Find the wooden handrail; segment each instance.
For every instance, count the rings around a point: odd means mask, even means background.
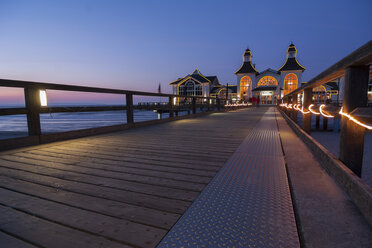
[[[146,96],[169,97],[171,96],[176,97],[180,97],[184,98],[185,97],[203,99],[213,99],[212,97],[196,96],[190,96],[169,94],[138,91],[125,90],[104,88],[83,86],[70,85],[49,83],[37,82],[16,80],[4,79],[0,79],[0,87],[26,88],[48,89],[51,90],[71,91],[82,92],[98,93],[117,94],[128,94]]]

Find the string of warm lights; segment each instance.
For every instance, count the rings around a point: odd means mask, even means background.
[[[311,108],[315,105],[314,104],[310,104],[308,108],[310,112],[316,115],[320,115],[320,112],[316,112]]]
[[[304,109],[303,105],[300,111],[304,114],[308,114],[312,112],[308,111],[306,111],[308,112],[304,111]]]
[[[325,117],[329,118],[333,118],[335,116],[325,114],[325,111],[324,113],[322,109],[327,105],[323,104],[321,106],[320,104],[319,110],[320,114]]]
[[[235,103],[233,104],[226,104],[223,106],[228,107],[234,107],[245,106],[249,106],[253,104],[249,103]]]
[[[344,116],[348,118],[355,123],[366,128],[370,130],[372,130],[372,126],[368,125],[365,124],[355,119],[355,118],[348,114],[343,112],[343,108],[342,106],[339,112],[339,114]]]
[[[288,109],[292,109],[292,108],[301,112],[304,114],[308,114],[311,113],[317,115],[321,115],[327,118],[334,118],[335,116],[328,114],[326,114],[323,110],[324,106],[325,107],[327,106],[324,104],[320,105],[319,108],[319,112],[314,111],[313,107],[314,105],[315,104],[310,104],[308,108],[310,110],[308,111],[304,110],[304,109],[303,105],[300,109],[299,104],[294,104],[292,107],[292,104],[291,104],[284,103],[279,105],[282,107],[284,107]],[[368,130],[372,130],[372,126],[370,125],[365,124],[359,121],[349,114],[343,112],[343,107],[340,108],[339,114],[346,117],[350,120],[359,125],[368,129]]]

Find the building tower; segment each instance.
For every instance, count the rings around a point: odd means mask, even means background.
[[[234,73],[237,75],[237,94],[238,100],[248,100],[252,95],[253,84],[255,84],[256,80],[256,76],[258,72],[254,67],[252,64],[252,54],[250,50],[246,49],[243,55],[243,62],[242,66]]]
[[[282,95],[282,96],[287,94],[293,91],[299,87],[300,87],[299,82],[301,82],[302,74],[305,69],[297,60],[296,58],[297,54],[297,50],[294,44],[292,43],[288,46],[287,53],[287,57],[285,62],[283,66],[278,70],[281,74],[281,80],[280,85],[283,90]]]

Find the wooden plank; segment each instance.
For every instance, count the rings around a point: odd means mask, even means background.
[[[21,163],[7,162],[8,168],[3,165],[0,168],[0,172],[4,175],[10,176],[10,177],[24,180],[48,186],[57,187],[60,189],[88,195],[101,198],[118,201],[130,204],[154,209],[171,213],[179,214],[186,210],[190,203],[185,201],[177,200],[161,197],[153,196],[146,194],[121,190],[95,185],[64,179],[60,179],[64,177],[66,172],[56,172],[52,175],[48,175],[39,174],[39,169],[33,166],[23,167]],[[13,168],[10,166],[17,166],[18,169]],[[51,174],[51,171],[48,172]]]
[[[88,173],[89,169],[95,169],[98,173],[101,170],[110,172],[121,173],[126,173],[136,175],[153,176],[157,177],[162,178],[174,179],[182,181],[195,182],[204,184],[209,182],[212,176],[189,175],[178,172],[177,173],[173,172],[161,171],[153,170],[153,168],[144,170],[145,169],[128,167],[118,166],[106,166],[102,164],[81,162],[79,162],[72,165],[79,166],[84,168],[88,168],[88,172],[87,170],[84,171]],[[62,155],[46,151],[31,151],[23,153],[16,153],[23,157],[33,158],[33,156],[42,156],[38,163],[45,157],[45,161],[48,161],[60,163],[64,163],[63,158],[75,160],[78,157],[71,155]],[[71,164],[70,162],[66,164]]]
[[[65,150],[69,153],[76,154],[83,156],[88,156],[92,158],[96,158],[111,159],[115,158],[117,160],[124,160],[129,159],[136,162],[151,162],[151,163],[156,161],[161,162],[168,162],[178,164],[182,164],[186,166],[190,165],[198,168],[201,167],[208,168],[212,170],[217,170],[221,166],[216,166],[216,162],[200,161],[194,161],[186,159],[168,158],[164,156],[152,156],[145,154],[142,156],[134,155],[130,154],[120,155],[117,153],[102,151],[93,151],[82,148],[76,147],[70,147],[72,148],[61,146],[57,146],[59,147],[54,147],[49,149]]]
[[[175,223],[180,216],[179,214],[175,214],[134,205],[128,204],[114,200],[106,199],[88,195],[65,190],[61,189],[60,185],[54,185],[48,186],[0,175],[0,187],[6,189],[47,200],[93,212],[113,217],[120,219],[124,219],[150,226],[168,229]]]
[[[151,149],[141,149],[129,147],[125,147],[124,149],[120,147],[108,146],[104,146],[92,144],[83,143],[79,143],[74,145],[87,150],[94,151],[102,151],[120,154],[121,155],[125,154],[142,155],[147,154],[145,155],[158,156],[164,156],[172,158],[179,158],[200,161],[206,160],[218,163],[222,163],[226,161],[227,157],[226,155],[222,156],[215,154],[211,153],[207,155],[200,154],[200,152],[192,153],[187,150],[183,152],[179,151],[179,152],[168,149],[158,149],[163,146],[157,146],[157,148]]]
[[[209,179],[202,183],[200,182],[191,182],[186,180],[182,180],[171,179],[163,177],[154,177],[150,176],[133,174],[112,172],[103,170],[91,169],[87,167],[80,167],[74,164],[64,164],[55,162],[43,161],[37,159],[42,156],[24,153],[25,157],[20,152],[19,156],[5,155],[0,160],[2,164],[0,166],[5,166],[9,163],[17,162],[26,165],[31,165],[45,167],[46,169],[51,168],[58,169],[59,171],[72,172],[89,175],[91,176],[102,177],[102,179],[107,178],[113,180],[117,179],[121,181],[123,186],[127,182],[136,182],[150,185],[155,187],[158,186],[163,186],[158,189],[166,187],[183,190],[195,191],[200,192],[203,187],[209,182]],[[140,188],[145,188],[146,185],[142,185],[144,186]],[[80,175],[81,177],[84,175]]]
[[[215,168],[221,167],[215,164],[222,164],[226,159],[221,160],[221,159],[216,160],[212,159],[209,160],[209,157],[202,159],[196,159],[191,156],[190,157],[184,156],[185,157],[175,156],[167,156],[167,153],[161,154],[146,153],[146,150],[139,153],[132,153],[128,151],[124,150],[120,152],[114,151],[108,148],[106,149],[96,149],[92,148],[88,149],[84,147],[77,145],[73,145],[69,146],[59,146],[55,149],[64,149],[69,151],[74,151],[78,152],[91,153],[98,155],[114,157],[117,159],[127,158],[131,158],[147,160],[154,161],[161,161],[178,163],[199,165],[201,164],[206,167]],[[204,159],[208,159],[207,161]]]
[[[72,163],[88,167],[106,169],[104,170],[114,171],[129,172],[134,170],[138,170],[143,171],[146,175],[148,172],[146,171],[155,172],[162,172],[175,174],[180,176],[182,175],[186,175],[210,178],[214,176],[215,172],[211,171],[207,171],[191,169],[186,169],[178,167],[174,167],[163,165],[157,165],[140,163],[121,162],[117,162],[111,163],[104,160],[100,161],[96,161],[96,163],[83,162],[71,162],[76,160],[80,158],[76,155],[66,154],[53,151],[35,150],[31,150],[26,152],[29,153],[43,155],[47,155],[49,160],[55,158],[69,158],[69,161],[67,161],[67,164],[72,164]],[[65,163],[66,160],[62,162]]]
[[[88,247],[96,248],[108,247],[117,248],[131,247],[124,244],[118,243],[110,240],[77,230],[35,217],[2,205],[0,205],[0,214],[3,218],[0,218],[0,229],[15,236],[22,237],[23,239],[42,247],[52,247],[56,248],[75,247]]]
[[[85,232],[107,239],[117,242],[135,246],[146,247],[154,247],[166,233],[166,230],[164,230],[112,217],[91,212],[38,198],[4,189],[0,189],[0,205],[20,211],[27,214],[33,213],[32,215],[44,220],[53,222],[62,226]]]
[[[170,164],[174,167],[178,167],[199,170],[214,171],[214,172],[218,171],[219,167],[217,166],[205,166],[204,164],[187,161],[182,161],[160,160],[153,160],[149,158],[145,157],[131,156],[132,157],[126,156],[121,158],[117,158],[114,156],[99,154],[92,153],[88,151],[83,150],[75,151],[69,150],[68,148],[58,147],[52,147],[54,148],[49,148],[50,150],[63,152],[66,154],[73,154],[79,156],[86,161],[91,162],[98,160],[96,159],[108,161],[126,162],[145,163],[149,164],[158,165]]]
[[[13,164],[13,162],[20,162],[24,165],[34,165],[32,172],[37,171],[36,169],[40,170],[42,175],[48,175],[63,179],[86,183],[101,186],[107,187],[157,196],[186,201],[191,201],[195,199],[201,190],[191,189],[187,190],[183,189],[178,189],[183,186],[174,187],[168,186],[161,186],[154,184],[148,184],[145,182],[137,182],[135,174],[131,174],[114,172],[110,172],[71,165],[41,161],[37,161],[25,158],[26,159],[15,157],[15,159],[5,161],[1,159],[0,160],[4,167],[17,166],[17,164]],[[15,168],[17,168],[26,170],[29,169],[27,166],[23,167],[20,166]],[[59,177],[60,173],[64,173],[64,177]],[[200,186],[203,188],[204,184]]]
[[[109,147],[114,151],[121,151],[126,150],[142,152],[144,151],[148,152],[150,151],[153,153],[161,154],[165,152],[169,154],[180,156],[184,155],[194,154],[194,152],[198,152],[197,157],[205,157],[212,156],[216,158],[224,159],[231,155],[232,151],[227,151],[224,149],[219,149],[221,150],[214,149],[210,151],[205,151],[204,149],[197,147],[195,148],[191,146],[185,150],[186,146],[177,146],[173,145],[163,144],[161,146],[154,144],[147,143],[135,144],[111,143],[99,141],[97,142],[90,142],[82,140],[77,140],[76,144],[87,146],[93,146],[97,148],[105,148]]]
[[[21,248],[35,248],[36,246],[21,240],[15,237],[9,235],[0,231],[0,244],[2,247]]]

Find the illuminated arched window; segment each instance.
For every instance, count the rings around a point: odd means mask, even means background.
[[[277,81],[274,77],[270,76],[265,76],[263,77],[259,80],[257,87],[261,86],[276,86],[278,85]]]
[[[298,88],[297,87],[298,80],[296,75],[292,73],[290,73],[286,75],[284,79],[284,95],[286,95]]]
[[[251,78],[249,76],[245,76],[241,78],[240,83],[240,92],[242,96],[247,96],[249,89],[250,86],[252,82]]]
[[[227,89],[223,88],[219,90],[218,95],[220,99],[225,99],[226,97],[226,90]]]
[[[184,84],[179,87],[179,94],[182,95],[188,95],[192,96],[197,95],[202,95],[202,87],[200,84],[196,84],[194,81],[190,80]]]

